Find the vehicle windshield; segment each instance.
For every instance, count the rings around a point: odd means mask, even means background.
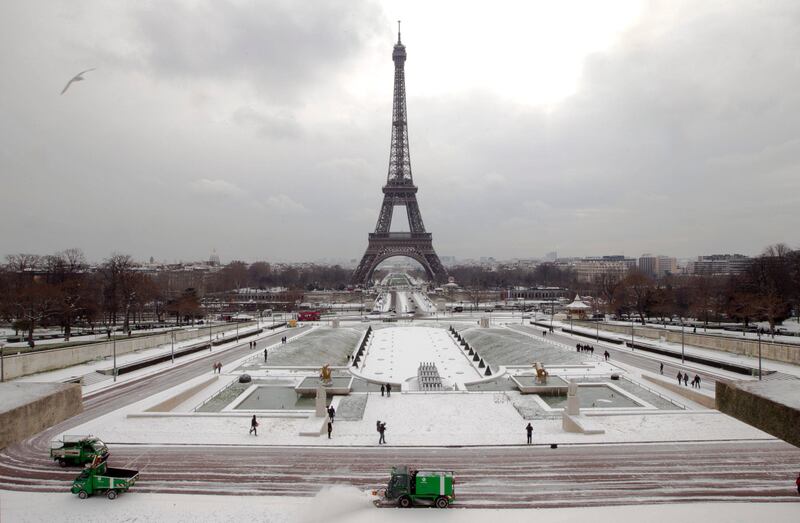
[[[104,443],[102,441],[98,440],[92,444],[93,449],[97,452],[101,452],[105,451],[106,447]]]

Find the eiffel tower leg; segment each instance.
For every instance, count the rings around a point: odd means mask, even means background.
[[[424,233],[425,229],[424,225],[416,198],[415,196],[406,203],[406,207],[409,223],[409,228],[412,233]]]
[[[394,203],[388,194],[384,198],[376,226],[375,233],[388,233],[390,230],[393,215]]]

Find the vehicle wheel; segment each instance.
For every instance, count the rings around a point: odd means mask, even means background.
[[[443,497],[438,497],[435,502],[435,506],[442,509],[447,508],[449,503],[447,498]]]
[[[62,468],[67,466],[67,464],[66,460],[62,459],[60,459],[58,460],[59,464]]]
[[[412,503],[411,498],[407,496],[403,496],[399,498],[398,502],[398,506],[402,508],[407,508],[411,507]]]
[[[117,493],[115,490],[109,490],[107,493],[107,497],[109,500],[113,500],[116,499],[118,494]]]
[[[80,490],[77,495],[81,499],[86,499],[88,496],[87,492],[83,490]]]

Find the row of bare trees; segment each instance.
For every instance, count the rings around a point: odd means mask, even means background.
[[[15,254],[7,256],[7,264],[0,266],[0,318],[11,325],[18,331],[24,331],[30,345],[34,344],[33,332],[38,327],[58,326],[63,329],[65,340],[69,340],[75,325],[84,325],[93,330],[99,324],[110,326],[122,322],[123,330],[130,332],[131,322],[146,316],[163,322],[165,314],[175,314],[177,319],[186,313],[197,314],[200,310],[199,300],[192,289],[187,289],[182,296],[167,298],[159,281],[139,271],[137,265],[129,255],[113,254],[96,268],[90,268],[81,249],[69,249],[50,255]]]
[[[584,285],[580,291],[595,297],[599,307],[605,312],[621,316],[633,316],[643,323],[648,318],[656,318],[660,320],[694,318],[706,324],[723,320],[739,322],[747,326],[754,321],[766,321],[772,330],[784,320],[800,310],[800,250],[792,250],[782,244],[769,247],[759,256],[753,259],[746,271],[740,274],[711,276],[679,275],[668,275],[659,279],[654,279],[637,271],[630,271],[624,277],[604,275],[591,284]]]

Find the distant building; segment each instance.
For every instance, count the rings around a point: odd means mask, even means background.
[[[707,256],[700,256],[694,261],[687,262],[687,274],[708,276],[719,275],[731,275],[740,274],[746,271],[752,261],[752,258],[739,254],[716,254]]]
[[[638,258],[638,268],[640,272],[652,277],[661,277],[669,274],[673,274],[677,273],[677,258],[660,255],[644,254]]]
[[[571,293],[567,289],[556,287],[541,287],[521,288],[508,289],[504,290],[501,295],[501,299],[510,300],[545,300],[550,301],[568,297]]]
[[[584,282],[593,282],[604,275],[611,275],[622,278],[631,268],[636,268],[637,264],[636,260],[632,258],[626,258],[620,255],[612,255],[614,256],[588,257],[576,260],[572,263],[571,267],[577,279]]]
[[[543,260],[543,261],[548,262],[555,262],[558,258],[557,252],[553,251],[548,253],[544,255]]]

